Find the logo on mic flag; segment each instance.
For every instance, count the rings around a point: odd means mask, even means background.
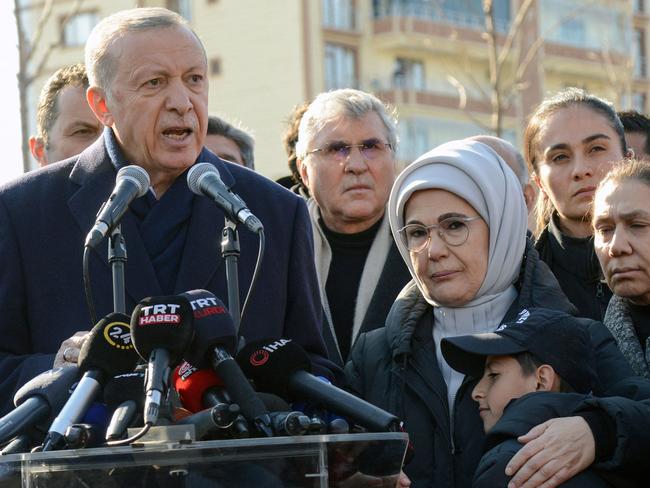
[[[138,325],[164,324],[165,325],[179,325],[181,321],[180,309],[180,305],[176,304],[157,304],[150,306],[144,306],[140,308],[140,315],[138,319]]]
[[[126,350],[134,348],[131,338],[131,332],[130,325],[121,321],[110,321],[104,326],[103,333],[105,340],[109,345],[118,349]]]
[[[261,366],[265,364],[268,360],[270,356],[269,352],[263,349],[260,349],[251,354],[250,358],[250,362],[252,366]]]
[[[193,310],[194,318],[199,319],[215,315],[228,313],[226,309],[221,302],[216,299],[216,297],[204,297],[189,301]]]
[[[270,358],[270,354],[281,348],[292,341],[291,339],[279,339],[262,346],[262,348],[253,352],[249,357],[249,361],[252,366],[261,366],[265,364]]]

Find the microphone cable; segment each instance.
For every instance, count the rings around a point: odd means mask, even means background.
[[[84,289],[85,297],[89,312],[91,321],[91,330],[97,322],[95,306],[92,293],[92,289],[90,279],[89,265],[91,246],[84,246],[82,265],[83,271],[83,277]]]
[[[107,441],[104,446],[110,447],[123,446],[131,444],[136,441],[143,437],[150,429],[152,425],[151,423],[146,423],[141,430],[134,435],[126,439],[117,440],[113,441]]]
[[[240,325],[237,334],[237,338],[235,346],[238,351],[241,337],[241,325],[244,315],[248,308],[249,301],[260,273],[265,249],[265,236],[264,229],[262,228],[258,230],[259,243],[257,259],[251,281],[240,315]]]

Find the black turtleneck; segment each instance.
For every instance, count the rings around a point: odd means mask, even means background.
[[[331,249],[332,255],[326,286],[326,294],[333,323],[342,358],[345,363],[350,350],[355,308],[360,280],[368,254],[378,230],[381,225],[382,219],[368,229],[359,233],[347,234],[338,233],[328,229],[321,218],[320,223]]]
[[[545,244],[538,240],[541,245],[536,245],[542,258],[554,273],[563,291],[572,303],[577,307],[580,316],[602,321],[610,298],[612,294],[603,279],[600,267],[593,245],[593,237],[581,238],[570,237],[562,233],[556,220],[558,215],[554,214],[547,227]]]

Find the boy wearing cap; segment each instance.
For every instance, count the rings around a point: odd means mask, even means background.
[[[592,429],[606,427],[606,431],[593,432],[603,439],[611,439],[616,430],[612,419],[624,398],[594,399],[590,393],[597,380],[594,363],[594,353],[588,330],[574,317],[557,311],[531,308],[522,310],[514,321],[499,326],[495,332],[446,338],[441,343],[442,352],[449,365],[464,374],[481,379],[473,389],[472,397],[477,403],[486,434],[484,453],[475,474],[472,487],[506,487],[510,479],[505,473],[505,467],[522,445],[516,440],[535,426],[553,418],[580,415],[587,421]],[[573,487],[628,486],[623,479],[611,472],[589,469],[580,473],[561,486]],[[595,409],[604,409],[605,413]]]

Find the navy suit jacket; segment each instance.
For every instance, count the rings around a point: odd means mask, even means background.
[[[82,258],[84,238],[94,223],[97,211],[110,194],[115,184],[116,172],[100,139],[79,155],[23,176],[0,189],[0,369],[0,416],[12,409],[14,391],[29,379],[52,367],[54,356],[62,341],[81,330],[89,330],[91,326],[83,289]],[[309,352],[319,375],[336,369],[327,359],[321,332],[322,309],[314,265],[311,226],[306,207],[302,199],[253,171],[222,161],[204,148],[200,158],[215,165],[226,185],[240,195],[265,226],[266,247],[260,275],[241,325],[241,332],[248,342],[281,337],[293,339]],[[208,289],[227,304],[225,268],[220,249],[220,238],[225,215],[212,200],[195,195],[187,237],[175,286],[175,293],[199,288]],[[137,228],[135,216],[128,210],[121,222],[128,258],[125,270],[126,305],[128,314],[141,298],[162,294],[156,275]],[[91,252],[89,265],[97,318],[113,311],[111,270],[107,256],[107,241]],[[258,251],[258,237],[242,227],[239,232],[241,252],[239,263],[240,299],[242,306],[250,283]]]

